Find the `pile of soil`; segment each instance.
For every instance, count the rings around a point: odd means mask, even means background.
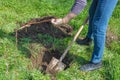
[[[31,19],[31,20],[24,24],[21,24],[21,28],[22,27],[26,25],[28,25],[28,26],[18,30],[17,33],[18,31],[18,38],[28,37],[34,39],[36,38],[38,34],[48,34],[53,37],[58,38],[62,38],[66,37],[71,36],[73,29],[70,25],[66,24],[61,25],[57,26],[53,25],[50,20],[53,18],[57,18],[53,16],[45,16],[47,17],[37,18]],[[36,24],[34,24],[34,23],[38,23]],[[32,25],[31,23],[33,23]],[[29,25],[30,23],[31,25]]]

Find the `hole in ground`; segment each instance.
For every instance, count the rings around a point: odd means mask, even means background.
[[[59,50],[54,50],[44,49],[42,50],[36,55],[31,55],[30,60],[31,58],[33,68],[35,68],[39,70],[44,73],[45,73],[46,69],[46,68],[50,62],[53,56],[54,57],[58,59],[60,58],[62,54],[61,54]],[[68,52],[68,55],[64,58],[62,62],[65,64],[66,64],[66,66],[65,70],[70,67],[70,65],[73,60],[71,57],[68,56],[70,56]]]

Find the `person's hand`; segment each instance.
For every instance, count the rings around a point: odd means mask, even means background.
[[[77,15],[73,13],[71,13],[67,14],[64,18],[52,19],[51,22],[52,24],[57,25],[66,24]]]
[[[53,19],[52,18],[51,23],[55,25],[59,25],[63,24],[63,19],[61,18],[57,19]]]

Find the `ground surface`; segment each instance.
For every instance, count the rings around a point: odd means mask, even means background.
[[[120,0],[117,5],[117,6],[114,11],[108,26],[107,34],[106,39],[106,45],[104,53],[103,62],[103,68],[90,72],[83,72],[79,70],[80,66],[86,63],[90,60],[92,51],[93,49],[93,45],[88,47],[86,46],[80,46],[75,43],[74,44],[68,54],[63,61],[67,66],[65,70],[56,74],[55,76],[49,76],[51,75],[45,73],[46,66],[48,65],[52,57],[56,57],[58,60],[72,39],[74,35],[77,31],[79,27],[82,23],[88,13],[88,9],[90,4],[90,1],[88,1],[88,5],[83,12],[70,22],[69,25],[53,26],[49,21],[47,22],[33,25],[33,24],[28,27],[22,29],[17,31],[17,36],[16,33],[16,29],[18,29],[22,26],[32,22],[39,22],[44,20],[53,18],[55,16],[58,17],[62,17],[69,12],[70,9],[72,4],[73,4],[74,0],[69,1],[63,0],[30,0],[23,0],[25,1],[17,0],[1,0],[0,3],[0,80],[52,80],[50,79],[57,80],[119,80],[120,78],[119,73],[120,75],[120,26],[119,22],[120,18]],[[85,36],[87,32],[87,25],[86,25],[79,37],[85,37]],[[43,17],[43,16],[49,16],[47,17]],[[54,15],[52,16],[48,15]]]

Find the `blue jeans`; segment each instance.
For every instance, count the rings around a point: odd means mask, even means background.
[[[106,31],[108,24],[109,20],[116,5],[118,1],[119,0],[93,0],[93,1],[89,10],[90,19],[89,20],[89,25],[87,37],[88,37],[92,39],[93,39],[94,43],[94,48],[91,60],[91,62],[95,63],[99,63],[102,59],[103,56],[105,43]]]

